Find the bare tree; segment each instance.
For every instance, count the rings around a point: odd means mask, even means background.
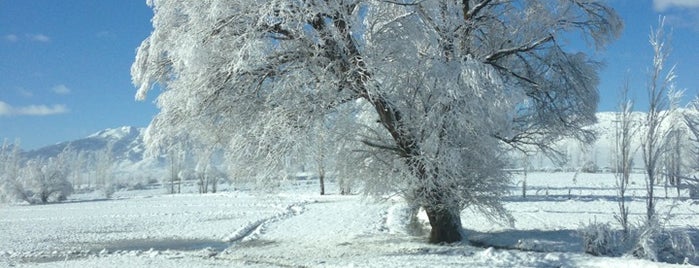
[[[116,189],[114,184],[113,171],[115,163],[113,153],[114,141],[108,141],[104,148],[100,150],[93,153],[94,175],[95,187],[100,190],[101,190],[106,198],[110,198]]]
[[[88,166],[88,153],[85,151],[75,151],[73,156],[73,160],[69,161],[70,168],[71,172],[71,182],[76,189],[76,190],[80,190],[81,188],[85,187],[85,174],[87,170]]]
[[[194,176],[196,177],[199,188],[199,193],[208,193],[210,184],[215,183],[213,180],[214,173],[213,169],[215,168],[212,163],[213,159],[216,149],[217,143],[208,145],[202,145],[198,148],[193,148],[194,153],[194,157],[196,160],[196,165],[194,171]],[[215,187],[214,184],[210,186]]]
[[[235,171],[241,177],[254,177],[263,180],[279,177],[287,155],[298,155],[309,148],[308,135],[314,123],[329,117],[343,119],[330,130],[340,133],[351,133],[351,150],[343,152],[342,157],[350,155],[357,161],[342,161],[343,165],[351,164],[357,177],[364,178],[363,189],[374,194],[397,193],[426,210],[432,228],[430,242],[454,242],[463,239],[460,212],[466,208],[479,210],[491,219],[512,220],[499,201],[508,192],[509,174],[504,171],[503,151],[508,146],[528,151],[535,148],[551,151],[550,143],[568,135],[588,142],[594,135],[582,127],[594,122],[597,102],[598,65],[583,53],[566,51],[558,38],[571,32],[579,33],[600,49],[620,34],[621,22],[612,9],[598,1],[562,0],[368,1],[358,0],[308,1],[224,1],[150,1],[154,8],[154,32],[140,46],[132,70],[133,81],[139,88],[136,97],[142,100],[155,82],[165,89],[156,100],[162,111],[151,125],[164,126],[164,132],[154,128],[156,139],[180,134],[171,127],[192,128],[193,122],[209,132],[227,134],[226,150],[235,155]],[[356,114],[369,113],[372,119],[369,124],[358,124]]]
[[[196,177],[199,190],[199,193],[208,193],[209,189],[209,184],[211,183],[210,172],[211,165],[210,163],[198,162],[196,167],[195,168],[195,177]]]
[[[693,157],[689,160],[690,162],[690,168],[695,171],[699,171],[699,97],[697,97],[689,104],[689,108],[683,114],[683,119],[688,129],[688,132],[692,135],[689,138],[691,145],[689,149],[690,153]]]
[[[633,106],[633,102],[629,97],[629,87],[627,78],[622,88],[619,101],[618,110],[616,115],[615,126],[615,173],[618,198],[618,203],[619,213],[615,217],[622,227],[624,238],[628,238],[629,232],[629,222],[628,217],[629,213],[629,209],[626,204],[626,193],[629,184],[629,180],[633,166],[633,156],[634,150],[632,150],[634,136],[637,130],[637,126],[632,117]]]
[[[184,147],[181,143],[179,143],[169,148],[167,155],[169,166],[169,184],[168,193],[170,194],[181,193],[182,176],[180,176],[184,169],[186,155]]]
[[[342,157],[338,157],[338,148],[342,142],[346,140],[343,133],[334,133],[331,126],[338,123],[332,118],[319,121],[315,127],[319,130],[313,132],[311,139],[315,139],[311,143],[311,148],[308,148],[310,159],[308,161],[315,169],[320,186],[320,195],[326,194],[326,180],[329,174],[337,174],[338,161],[343,161]],[[340,188],[340,194],[347,194],[351,193],[349,179],[341,176],[338,181]]]
[[[326,154],[324,153],[323,148],[320,148],[318,153],[316,155],[316,161],[318,176],[320,188],[320,195],[325,195],[325,178],[326,172],[325,168],[326,168],[325,162],[327,158]],[[319,142],[318,146],[323,146],[323,144]]]
[[[654,187],[656,186],[659,173],[659,163],[667,146],[666,145],[668,129],[662,126],[665,121],[671,114],[670,108],[675,106],[670,104],[674,101],[676,101],[679,93],[674,88],[675,73],[673,68],[665,71],[665,65],[668,55],[668,49],[666,45],[666,34],[664,28],[664,18],[661,18],[657,29],[650,34],[650,43],[654,51],[653,66],[650,72],[650,76],[647,87],[649,105],[644,124],[644,132],[642,138],[642,151],[645,171],[646,173],[646,189],[647,193],[646,206],[646,218],[649,223],[654,220],[655,212],[655,198]]]
[[[673,187],[676,189],[677,197],[680,197],[681,191],[682,178],[684,177],[686,144],[684,140],[687,140],[687,131],[685,123],[680,112],[676,107],[671,107],[672,113],[666,125],[669,125],[669,130],[666,143],[667,147],[664,158],[665,182],[665,196],[668,197],[668,188]]]

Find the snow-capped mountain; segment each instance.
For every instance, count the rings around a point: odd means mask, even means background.
[[[29,158],[34,158],[38,157],[43,158],[55,157],[64,150],[69,149],[79,152],[93,152],[104,151],[111,143],[112,149],[112,157],[118,162],[127,162],[136,163],[144,160],[144,156],[145,146],[143,140],[144,128],[140,128],[128,126],[123,127],[103,130],[84,138],[60,143],[25,152],[25,156]]]
[[[104,150],[111,143],[112,145],[112,157],[117,161],[117,165],[122,172],[141,172],[153,168],[164,168],[164,158],[156,159],[149,158],[144,155],[146,148],[143,140],[145,129],[129,126],[103,130],[81,139],[61,143],[26,152],[25,156],[30,158],[37,157],[54,157],[67,148],[80,152],[95,152]],[[528,165],[535,169],[571,169],[576,170],[591,163],[601,170],[610,169],[613,165],[613,151],[615,142],[616,112],[597,112],[598,123],[588,127],[597,133],[597,140],[592,144],[584,145],[572,139],[564,139],[553,146],[566,155],[567,161],[563,166],[554,163],[542,155],[535,155],[528,157]],[[640,140],[637,136],[634,142],[635,149],[634,166],[640,168],[642,164],[641,152],[639,148]],[[646,113],[634,112],[632,116],[634,121],[641,122]],[[512,163],[516,167],[521,167],[523,163]],[[683,120],[674,120],[678,123]],[[683,139],[689,140],[688,136]]]

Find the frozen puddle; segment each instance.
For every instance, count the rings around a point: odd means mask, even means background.
[[[194,251],[206,249],[211,249],[219,252],[224,250],[230,246],[229,243],[218,240],[194,239],[182,239],[172,238],[170,239],[136,239],[112,241],[94,249],[98,249],[96,251],[105,250],[109,252],[126,251],[163,251],[167,250],[182,251]]]
[[[160,255],[165,255],[176,256],[182,253],[187,253],[201,256],[202,257],[213,257],[228,248],[232,244],[218,240],[196,239],[166,238],[164,239],[136,239],[118,240],[101,243],[82,245],[77,249],[66,251],[40,252],[28,253],[6,256],[24,263],[45,263],[56,262],[96,257],[103,257],[109,255],[147,256],[154,257]]]

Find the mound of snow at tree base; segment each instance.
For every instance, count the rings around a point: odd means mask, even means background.
[[[162,190],[116,192],[113,199],[96,201],[83,199],[78,194],[70,202],[41,206],[0,206],[0,266],[33,267],[180,267],[242,266],[263,267],[490,267],[674,267],[670,265],[626,258],[602,258],[581,254],[572,234],[579,224],[595,218],[602,222],[611,214],[615,203],[601,199],[589,200],[584,197],[595,192],[579,192],[570,200],[560,200],[551,188],[548,197],[532,193],[529,200],[513,198],[505,203],[518,221],[514,229],[487,223],[482,216],[465,211],[462,218],[471,238],[496,247],[483,248],[466,245],[439,246],[425,244],[426,237],[406,236],[408,223],[402,216],[407,206],[398,199],[378,204],[358,196],[318,196],[315,192],[318,184],[303,184],[289,187],[277,194],[253,194],[241,191],[202,195],[196,194],[162,195]],[[541,176],[531,175],[529,180],[531,188],[544,188],[548,183],[565,184],[571,174],[546,174]],[[688,205],[680,204],[677,209],[683,221],[698,221],[697,214]],[[580,176],[578,180],[586,180],[603,191],[605,178]],[[523,250],[503,250],[498,248],[519,248]],[[546,248],[556,243],[560,245],[556,248]]]

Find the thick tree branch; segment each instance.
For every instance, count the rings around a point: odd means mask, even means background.
[[[491,0],[484,0],[475,5],[472,9],[469,9],[469,0],[461,0],[463,1],[462,6],[463,4],[464,20],[468,21],[474,17],[477,16],[480,11],[487,6],[493,1]]]
[[[536,41],[530,44],[526,44],[518,47],[503,49],[499,50],[485,58],[486,62],[493,62],[499,59],[513,54],[531,51],[538,48],[542,45],[550,41],[554,40],[553,35],[547,35],[547,36]]]

